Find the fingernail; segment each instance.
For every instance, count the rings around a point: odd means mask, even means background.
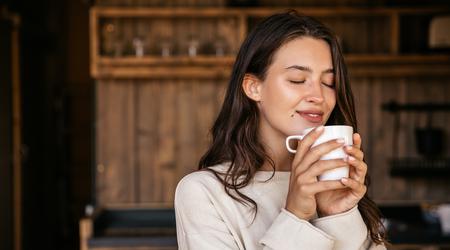
[[[337,143],[341,143],[341,144],[345,142],[346,141],[342,138],[340,138],[336,140]]]
[[[344,183],[347,183],[348,181],[348,179],[344,177],[345,178],[343,178],[340,180]]]
[[[356,159],[354,157],[350,156],[348,157],[350,161],[354,161]]]
[[[317,126],[316,131],[320,132],[321,131],[324,129],[324,125],[323,127],[322,125],[318,127]]]
[[[351,151],[352,150],[352,146],[348,146],[344,147],[347,148],[345,149]]]

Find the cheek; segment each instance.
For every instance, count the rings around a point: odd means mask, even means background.
[[[289,110],[295,107],[296,103],[299,98],[299,93],[293,89],[288,85],[284,81],[284,79],[275,79],[270,82],[266,82],[267,85],[263,93],[262,100],[265,104],[266,108],[272,109],[276,109],[280,111],[285,110]]]
[[[325,101],[329,109],[330,114],[331,112],[334,108],[336,104],[336,94],[334,90],[332,91],[326,91]]]

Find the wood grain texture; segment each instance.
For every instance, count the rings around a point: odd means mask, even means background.
[[[368,117],[371,128],[369,132],[371,139],[369,146],[371,151],[370,160],[368,164],[370,172],[373,178],[372,182],[373,198],[380,200],[403,197],[407,197],[407,187],[404,179],[392,179],[389,174],[388,161],[392,156],[392,149],[393,127],[394,117],[390,114],[380,109],[382,104],[391,100],[398,100],[398,96],[399,84],[393,84],[385,79],[373,79],[369,86],[373,101],[370,105],[370,112]]]
[[[109,82],[99,82],[97,93],[98,106],[97,115],[97,180],[96,186],[97,202],[100,204],[106,204],[112,202],[133,202],[136,198],[136,191],[134,186],[135,176],[135,129],[135,118],[134,91],[135,85],[124,82],[111,81]]]
[[[100,4],[91,10],[91,75],[97,78],[113,77],[118,78],[170,78],[171,73],[163,68],[150,69],[142,66],[150,61],[166,60],[161,55],[162,40],[171,41],[172,45],[171,55],[174,61],[185,61],[184,57],[188,56],[188,49],[190,40],[197,40],[199,44],[197,54],[208,59],[212,66],[223,63],[222,57],[215,56],[215,45],[219,39],[224,39],[226,48],[225,55],[231,57],[236,53],[243,38],[254,25],[253,21],[277,13],[287,11],[282,8],[197,8],[193,6],[210,6],[206,3],[177,0],[173,3],[179,8],[136,8],[145,2],[122,2],[127,6],[136,7],[105,7]],[[358,66],[351,71],[354,77],[383,75],[394,77],[409,75],[430,75],[434,74],[449,75],[448,57],[444,63],[433,55],[422,56],[429,64],[406,57],[400,56],[403,65],[396,67],[386,67],[378,64],[380,58],[388,62],[397,56],[400,37],[399,19],[401,15],[414,15],[418,17],[449,12],[449,8],[359,8],[348,6],[340,6],[333,8],[321,7],[295,7],[301,13],[315,17],[331,27],[340,38],[344,53],[350,54],[349,63]],[[192,78],[203,76],[202,69],[195,70],[201,61],[191,60],[187,68],[175,63],[177,76]],[[137,37],[144,41],[144,58],[137,57],[133,43]],[[111,23],[115,28],[113,41],[102,33]],[[208,76],[220,74],[223,70],[215,68],[204,72],[212,72]],[[105,63],[112,54],[121,54]],[[360,65],[361,59],[369,61]]]
[[[370,192],[371,196],[379,202],[386,202],[403,200],[418,201],[428,201],[441,202],[449,200],[448,194],[450,190],[444,178],[413,178],[391,177],[389,173],[390,168],[388,161],[394,157],[421,157],[416,150],[415,133],[415,128],[426,126],[426,114],[410,112],[399,113],[399,121],[398,142],[393,141],[395,133],[394,124],[395,115],[381,110],[381,104],[392,100],[402,103],[421,103],[434,102],[441,103],[450,101],[448,88],[449,82],[438,77],[434,78],[389,78],[357,79],[354,90],[357,109],[358,120],[363,138],[365,150],[365,158],[368,165],[372,181]],[[433,119],[434,125],[445,130],[446,142],[450,141],[448,135],[450,131],[447,125],[450,113],[438,112]],[[445,155],[450,155],[450,148],[446,147]],[[394,143],[398,144],[396,153]],[[361,112],[362,108],[368,113]]]
[[[333,2],[336,7],[316,8],[327,4],[327,0],[302,2],[287,0],[277,3],[278,8],[194,8],[223,5],[225,1],[193,0],[103,0],[98,2],[100,7],[91,12],[92,18],[101,18],[103,22],[91,22],[91,34],[98,38],[90,41],[95,54],[91,58],[93,65],[92,74],[97,80],[97,194],[99,203],[105,207],[118,206],[171,206],[177,182],[185,175],[196,170],[199,158],[204,152],[209,142],[209,130],[220,108],[235,55],[246,34],[258,20],[273,13],[283,11],[282,5],[305,4],[297,9],[302,13],[316,17],[330,26],[342,39],[354,91],[359,128],[362,137],[366,160],[372,180],[370,195],[380,202],[404,200],[422,200],[449,201],[449,187],[443,180],[390,177],[388,160],[394,157],[417,156],[414,134],[415,128],[424,124],[424,116],[405,112],[399,115],[399,132],[394,129],[394,115],[380,109],[382,104],[392,100],[402,103],[413,102],[449,102],[450,84],[450,59],[449,55],[399,54],[399,15],[420,15],[449,11],[435,8],[357,8],[349,7],[357,2],[352,0],[345,1],[345,7]],[[99,30],[105,22],[110,22],[117,26],[118,35],[123,41],[123,57],[112,57],[101,53],[102,39]],[[433,119],[436,125],[446,130],[446,141],[450,141],[449,114],[441,113]],[[140,58],[133,56],[132,39],[140,36],[145,42],[145,56]],[[219,36],[226,40],[226,57],[215,57],[214,43]],[[172,57],[161,58],[161,38],[173,41]],[[198,57],[188,57],[188,43],[193,37],[200,41]],[[122,6],[145,6],[150,7],[176,6],[181,8],[126,8]],[[261,5],[273,4],[262,0]],[[450,154],[450,146],[445,153]],[[398,141],[394,140],[396,132]]]
[[[141,180],[139,190],[139,202],[146,203],[157,201],[154,184],[158,183],[158,169],[155,169],[158,150],[158,137],[159,133],[157,123],[161,115],[159,107],[160,99],[161,87],[159,83],[154,81],[149,81],[147,82],[139,82],[138,88],[137,107],[138,110],[137,131],[138,150],[137,148],[138,165],[135,167],[139,168],[140,176]]]
[[[98,202],[104,207],[131,204],[142,204],[154,207],[158,204],[165,206],[172,204],[176,185],[183,176],[197,169],[199,157],[204,153],[209,142],[209,131],[218,112],[224,92],[225,82],[222,78],[213,80],[168,80],[164,81],[150,80],[141,80],[137,81],[121,80],[99,81],[97,97],[98,106],[97,111],[97,188]]]
[[[10,57],[11,79],[11,96],[12,108],[11,112],[12,118],[12,175],[12,197],[13,218],[12,220],[13,240],[14,250],[22,250],[22,227],[23,215],[22,208],[23,204],[22,200],[22,177],[23,173],[22,168],[22,142],[22,97],[22,93],[20,68],[20,48],[19,44],[20,38],[21,19],[20,16],[14,13],[10,13],[6,10],[5,14],[11,23],[12,28],[10,37],[11,51]]]

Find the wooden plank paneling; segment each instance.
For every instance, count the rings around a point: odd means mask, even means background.
[[[196,114],[198,107],[196,101],[198,92],[193,90],[198,87],[198,82],[192,81],[185,82],[180,82],[176,107],[177,107],[177,118],[179,119],[177,123],[177,136],[178,140],[177,147],[177,173],[179,178],[196,169],[196,161],[198,161],[196,149],[198,149],[200,137],[196,128],[199,125],[196,119]]]
[[[97,90],[97,150],[97,171],[96,175],[97,181],[96,186],[97,200],[99,204],[116,203],[126,203],[135,201],[134,178],[135,144],[134,114],[135,110],[134,99],[134,85],[126,82],[109,81],[107,82],[99,82]]]
[[[354,96],[355,108],[358,125],[358,132],[361,136],[362,140],[362,149],[364,153],[364,159],[368,165],[370,178],[373,179],[371,175],[371,171],[372,165],[368,164],[371,160],[371,151],[372,147],[369,146],[371,142],[371,138],[369,133],[371,128],[368,117],[371,115],[370,108],[371,99],[372,95],[370,95],[369,91],[370,87],[370,83],[369,79],[361,78],[350,79]],[[373,194],[373,189],[369,187],[369,194],[372,198]]]
[[[218,84],[212,81],[207,82],[209,83],[204,84],[198,83],[194,85],[195,101],[197,107],[197,111],[195,115],[196,127],[198,137],[197,140],[198,145],[196,150],[197,162],[196,161],[194,167],[196,170],[199,157],[204,154],[208,146],[211,141],[211,137],[210,130],[216,117],[218,113],[218,106],[215,99],[216,97],[216,89],[221,87]]]
[[[208,133],[222,102],[231,64],[251,21],[284,10],[271,8],[228,9],[216,8],[117,8],[121,6],[210,6],[226,3],[222,0],[174,0],[163,2],[156,0],[103,0],[96,2],[100,5],[115,4],[115,8],[96,8],[102,23],[109,22],[115,25],[118,38],[122,39],[124,56],[120,57],[95,54],[92,59],[96,67],[93,76],[99,79],[97,97],[97,193],[101,204],[112,205],[148,204],[170,206],[172,202],[176,184],[182,176],[196,169],[198,160],[208,145]],[[396,25],[398,15],[410,14],[438,13],[439,9],[352,8],[348,6],[337,8],[299,8],[300,12],[317,17],[330,25],[343,39],[344,47],[355,94],[356,110],[366,159],[372,179],[371,195],[378,201],[404,200],[446,199],[450,188],[441,180],[417,180],[390,176],[388,160],[392,157],[418,156],[415,147],[414,128],[425,122],[423,117],[413,114],[400,114],[400,131],[394,131],[394,115],[380,109],[382,104],[391,100],[401,102],[447,101],[450,83],[447,79],[449,59],[448,55],[397,55],[399,34]],[[142,59],[134,56],[132,41],[136,36],[145,40],[146,54]],[[214,43],[220,36],[226,40],[226,57],[215,57]],[[172,57],[161,58],[161,39],[173,40]],[[193,36],[199,40],[198,57],[188,57],[188,43]],[[300,4],[317,6],[324,5],[328,0],[302,2],[285,0],[276,5],[287,5]],[[450,120],[447,114],[436,118],[436,124],[446,128],[448,141],[450,134],[447,125]],[[90,42],[95,46],[98,41],[102,45],[102,40],[94,39]],[[395,132],[398,139],[398,148],[394,146]],[[344,1],[351,6],[354,0]]]
[[[161,84],[160,100],[159,104],[160,112],[159,120],[157,121],[158,131],[158,149],[157,149],[155,174],[156,177],[154,186],[155,198],[156,201],[163,201],[168,199],[167,195],[172,196],[167,192],[167,187],[170,187],[174,185],[170,176],[166,172],[167,169],[175,169],[176,162],[177,160],[175,155],[176,139],[175,135],[176,131],[177,115],[176,109],[177,85],[176,81],[172,81]]]
[[[430,78],[413,78],[408,79],[408,102],[417,103],[438,102],[436,103],[449,102],[448,93],[444,90],[448,89],[447,84],[443,79],[430,77]],[[449,200],[450,187],[446,184],[447,180],[440,178],[418,178],[410,180],[410,199],[415,200]],[[411,120],[409,128],[407,129],[410,135],[407,145],[410,145],[408,152],[408,155],[412,155],[416,157],[423,157],[417,151],[417,144],[415,138],[415,128],[425,128],[427,125],[427,113],[421,112],[423,113],[411,113],[410,116]],[[450,131],[446,122],[450,114],[449,112],[438,112],[433,113],[432,124],[435,127],[446,130],[447,135]],[[449,155],[450,151],[448,146],[444,155]]]
[[[97,135],[98,142],[97,147],[97,191],[100,203],[107,204],[131,203],[148,204],[171,204],[176,184],[181,177],[196,169],[199,157],[203,154],[208,142],[208,132],[220,107],[225,91],[227,79],[217,80],[166,80],[162,81],[148,80],[107,80],[98,82]],[[366,159],[372,179],[372,195],[377,201],[410,200],[448,200],[449,187],[445,184],[445,180],[421,180],[390,176],[388,161],[393,155],[394,115],[381,109],[382,104],[392,100],[402,103],[411,102],[448,102],[449,83],[439,77],[424,78],[358,78],[352,79],[355,96],[356,108]],[[404,113],[400,115],[400,128],[398,138],[398,157],[418,156],[415,146],[414,128],[425,125],[422,115]],[[445,129],[447,141],[449,141],[448,114],[442,113],[434,118],[436,125]],[[450,153],[447,146],[447,155]]]
[[[156,162],[158,151],[158,136],[159,136],[157,124],[161,114],[160,111],[160,102],[161,84],[154,81],[149,81],[147,82],[139,82],[138,88],[137,107],[138,111],[137,132],[138,149],[137,150],[138,166],[140,174],[139,202],[144,203],[151,203],[157,201],[155,194],[155,185],[159,178]]]
[[[389,173],[388,161],[391,156],[392,158],[392,139],[394,135],[393,127],[394,117],[389,113],[381,110],[381,106],[382,104],[391,100],[398,100],[399,84],[393,84],[385,79],[373,79],[369,89],[373,96],[371,107],[371,116],[368,117],[372,127],[370,132],[371,136],[371,142],[369,147],[372,147],[371,152],[370,172],[373,177],[372,186],[374,190],[373,198],[377,200],[385,200],[393,197],[398,198],[407,196],[407,187],[404,179],[390,178]]]
[[[450,83],[439,77],[423,78],[383,78],[373,79],[369,85],[369,93],[372,97],[372,101],[367,104],[371,110],[368,117],[360,116],[358,118],[367,119],[369,126],[369,142],[366,157],[372,179],[372,195],[378,202],[384,202],[404,200],[417,201],[449,201],[450,188],[447,184],[445,178],[424,178],[390,177],[389,172],[388,160],[392,157],[421,157],[417,152],[415,138],[415,127],[426,125],[426,115],[412,112],[403,112],[399,114],[398,154],[396,156],[393,150],[394,124],[394,114],[381,110],[381,104],[393,100],[400,103],[449,102],[447,95]],[[446,130],[447,142],[449,130],[447,124],[450,114],[442,112],[433,119],[437,126]],[[356,93],[360,92],[362,86],[356,87]],[[444,155],[450,155],[448,146]],[[356,100],[362,100],[358,96]]]
[[[426,114],[413,112],[409,112],[404,115],[408,118],[404,124],[403,130],[406,131],[408,136],[404,136],[406,140],[402,142],[406,147],[406,156],[419,156],[416,150],[416,144],[414,139],[415,129],[417,125],[415,121],[419,118],[419,121],[424,121],[425,115]],[[429,84],[422,84],[414,79],[407,78],[408,86],[406,89],[406,103],[424,103],[427,99],[427,92],[425,88],[424,90],[424,86]],[[426,193],[428,188],[426,184],[426,179],[420,178],[414,178],[408,180],[409,199],[414,200],[422,200],[427,199]],[[418,123],[423,124],[423,122]]]
[[[194,80],[188,81],[170,80],[162,81],[146,80],[132,81],[122,80],[106,81],[98,83],[97,148],[98,155],[97,180],[97,190],[99,203],[107,207],[130,204],[141,204],[151,206],[171,206],[176,185],[183,176],[197,169],[199,157],[204,153],[209,142],[209,131],[220,107],[224,93],[225,81],[220,79],[212,81]]]
[[[428,188],[427,195],[428,199],[435,200],[450,201],[450,185],[448,184],[448,180],[442,179],[431,179],[427,181]],[[439,112],[434,114],[433,121],[433,125],[440,129],[444,129],[444,147],[443,154],[449,156],[450,156],[450,131],[449,127],[450,121],[450,112],[445,113],[443,112]],[[433,82],[433,87],[429,89],[430,93],[429,94],[431,100],[435,99],[441,102],[450,102],[450,85],[448,81],[444,81],[438,78],[427,79]]]

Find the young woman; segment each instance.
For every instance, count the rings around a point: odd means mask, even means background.
[[[311,147],[323,130],[323,125],[341,124],[350,125],[357,129],[353,98],[342,54],[335,35],[321,23],[311,18],[291,12],[273,15],[262,22],[248,35],[238,53],[222,108],[212,130],[213,142],[199,163],[200,171],[190,174],[181,180],[177,188],[175,202],[178,244],[180,249],[314,249],[386,249],[379,213],[375,205],[367,196],[366,180],[367,166],[364,162],[360,134],[354,133],[354,146],[345,148],[348,158],[333,160],[319,160],[322,155],[343,145],[339,139]],[[335,181],[318,181],[316,177],[325,171],[350,164],[350,177]],[[318,127],[298,142],[296,155],[290,154],[285,147],[286,136],[297,134],[309,127]]]

